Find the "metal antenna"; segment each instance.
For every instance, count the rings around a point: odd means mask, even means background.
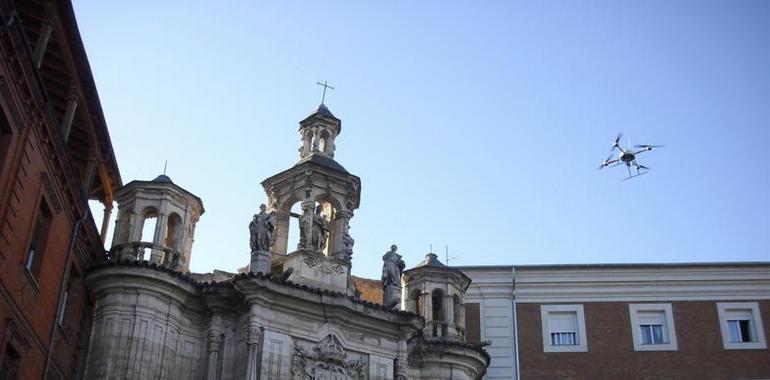
[[[167,166],[168,160],[165,160],[164,164],[163,175],[166,175]]]
[[[430,245],[430,253],[434,253],[433,252],[432,242]]]
[[[447,266],[449,266],[449,260],[448,249],[448,245],[445,245],[445,261]]]
[[[317,85],[324,87],[323,91],[322,96],[321,104],[324,104],[325,98],[325,96],[327,89],[334,89],[334,87],[328,85],[326,80],[322,83],[317,81]]]

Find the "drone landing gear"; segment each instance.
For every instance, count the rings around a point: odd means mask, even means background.
[[[647,173],[647,171],[643,171],[645,172],[640,172],[636,174],[630,174],[629,177],[628,177],[622,180],[624,181],[637,177],[643,175]]]

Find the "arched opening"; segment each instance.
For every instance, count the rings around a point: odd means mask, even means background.
[[[309,215],[309,219],[304,219],[304,211],[301,206],[302,202],[298,202],[292,205],[287,238],[287,246],[289,251],[293,251],[293,246],[298,250],[303,248],[321,252],[328,255],[332,246],[331,237],[334,236],[333,229],[334,231],[333,223],[335,212],[334,208],[331,203],[323,200],[314,203]],[[306,236],[302,236],[303,232],[310,226],[310,231],[306,232]],[[305,223],[304,227],[301,223]]]
[[[166,235],[163,241],[165,246],[177,251],[179,251],[181,246],[181,238],[183,229],[181,217],[177,213],[173,213],[169,215],[167,224]]]
[[[292,252],[300,248],[300,233],[299,218],[302,214],[301,202],[297,202],[292,205],[290,211],[289,224],[288,228],[287,241],[287,253]]]
[[[137,221],[142,224],[141,233],[139,237],[138,241],[145,242],[153,242],[154,236],[155,231],[157,222],[158,212],[154,207],[148,207],[143,210],[141,217],[141,221]]]
[[[158,216],[158,210],[153,207],[148,207],[143,210],[139,223],[142,223],[141,232],[138,241],[143,242],[155,243],[154,240],[154,236],[156,228]],[[149,247],[141,247],[142,259],[149,257],[147,250]]]
[[[444,292],[440,289],[435,289],[432,293],[431,297],[432,304],[433,320],[442,322],[446,320],[444,311],[444,307],[443,303],[444,299]]]
[[[329,141],[330,137],[329,132],[325,130],[323,130],[320,134],[319,150],[325,153],[329,153],[328,151],[330,147]]]
[[[433,317],[433,327],[432,332],[434,337],[445,337],[447,334],[446,321],[446,317],[444,309],[444,292],[440,289],[435,289],[431,294],[432,309]]]
[[[325,152],[326,150],[326,144],[327,138],[323,136],[319,139],[319,144],[318,144],[320,153],[321,152]]]

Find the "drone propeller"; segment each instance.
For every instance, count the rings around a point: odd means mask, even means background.
[[[609,165],[609,161],[611,160],[614,155],[612,154],[610,154],[603,162],[598,168],[599,170]]]
[[[649,170],[649,168],[643,165],[637,165],[637,169]]]
[[[657,148],[664,147],[664,145],[655,145],[644,144],[640,145],[635,145],[636,148],[644,148],[650,150],[653,148]]]
[[[622,133],[619,133],[614,140],[613,144],[613,148],[616,147],[618,147],[619,142],[623,135]]]

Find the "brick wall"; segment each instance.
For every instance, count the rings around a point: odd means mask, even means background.
[[[689,301],[685,302],[671,302],[678,344],[678,351],[662,351],[640,352],[634,351],[628,303],[617,302],[607,303],[583,303],[588,347],[588,352],[574,352],[543,353],[540,304],[517,304],[519,336],[521,378],[529,380],[538,379],[711,379],[770,378],[770,350],[724,350],[716,305],[713,301]],[[760,301],[761,316],[765,326],[765,336],[767,342],[770,323],[770,301]]]

